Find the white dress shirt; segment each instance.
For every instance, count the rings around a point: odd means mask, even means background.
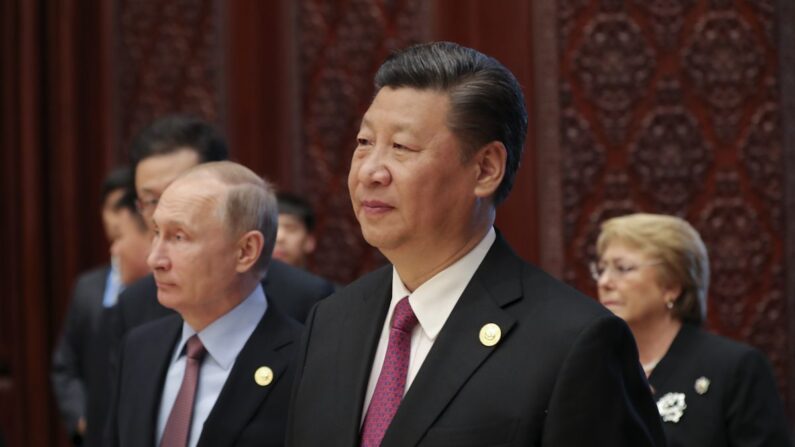
[[[408,291],[398,274],[397,270],[393,267],[392,296],[373,362],[362,413],[362,423],[366,414],[379,377],[387,350],[392,315],[397,304],[403,297],[409,296],[409,302],[418,320],[418,325],[412,330],[410,357],[404,393],[407,392],[432,347],[435,340],[464,290],[496,239],[496,234],[493,226],[481,241],[466,255],[419,286],[413,293]]]
[[[262,286],[258,285],[256,289],[241,303],[198,333],[199,338],[207,350],[200,369],[188,442],[188,447],[195,447],[200,437],[203,426],[218,397],[238,355],[267,310],[267,302]],[[161,398],[157,424],[157,445],[160,444],[168,417],[174,404],[183,379],[186,364],[185,347],[187,340],[197,332],[186,323],[183,323],[182,336],[176,347],[167,375]]]

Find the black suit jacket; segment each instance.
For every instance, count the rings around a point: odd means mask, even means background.
[[[160,304],[157,298],[157,288],[152,274],[150,274],[129,286],[119,297],[118,304],[112,308],[110,319],[109,355],[105,357],[106,366],[102,369],[106,372],[105,395],[110,395],[110,389],[114,389],[118,369],[119,347],[124,336],[131,330],[141,325],[176,313]],[[279,308],[287,315],[297,321],[303,323],[312,306],[318,301],[333,293],[333,285],[326,280],[278,261],[272,260],[266,276],[262,282],[269,304]],[[94,426],[89,426],[89,437],[94,440],[94,435],[101,437],[105,427]],[[97,408],[97,412],[102,414],[108,412],[106,408]],[[99,429],[97,434],[93,429]]]
[[[79,276],[75,283],[62,332],[53,354],[51,378],[54,393],[65,426],[72,438],[78,438],[76,430],[78,420],[82,417],[87,417],[88,396],[95,394],[94,387],[98,369],[103,368],[106,372],[106,366],[97,365],[97,343],[102,337],[98,335],[102,326],[103,302],[109,266],[103,266],[87,272]]]
[[[334,290],[333,284],[326,280],[281,262],[272,260],[262,284],[269,303],[274,303],[287,315],[300,322],[304,322],[312,306],[318,301],[332,294]],[[121,294],[113,316],[114,345],[118,345],[122,338],[129,330],[142,324],[175,313],[170,309],[162,306],[157,299],[157,289],[154,277],[150,274],[130,286]]]
[[[678,422],[668,421],[663,423],[669,447],[738,447],[753,446],[786,447],[791,446],[784,409],[769,364],[762,353],[748,346],[709,333],[686,323],[678,333],[667,353],[657,365],[649,378],[655,397],[658,401],[670,393],[683,393],[685,409],[678,405],[672,407],[672,411],[682,410]],[[709,381],[708,387],[701,394],[696,391],[696,381],[702,377]]]
[[[293,358],[302,328],[300,324],[285,315],[275,306],[269,305],[267,311],[239,354],[217,400],[204,424],[198,446],[208,447],[279,446],[283,444],[286,415],[294,369]],[[156,428],[161,394],[169,364],[181,333],[182,319],[177,315],[172,315],[133,329],[122,344],[120,355],[120,372],[109,422],[109,445],[121,447],[152,447],[156,441]],[[261,365],[273,369],[274,379],[270,385],[263,387],[254,382],[254,373]]]
[[[534,267],[521,261],[499,236],[455,306],[401,404],[383,440],[382,446],[537,446],[560,447],[586,446],[635,447],[665,445],[660,421],[639,363],[635,343],[626,325],[602,307]],[[288,431],[288,446],[358,446],[363,404],[373,357],[391,296],[391,266],[369,274],[316,306],[308,320],[299,360]],[[492,348],[479,342],[480,328],[487,323],[496,323],[502,330],[502,339]]]

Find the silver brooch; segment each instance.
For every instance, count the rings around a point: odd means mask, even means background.
[[[703,395],[704,394],[708,391],[710,385],[710,381],[707,377],[702,376],[695,381],[694,389],[699,395]]]
[[[685,401],[685,393],[667,393],[657,401],[657,406],[663,422],[670,422],[677,423],[683,415],[684,411],[687,407]]]

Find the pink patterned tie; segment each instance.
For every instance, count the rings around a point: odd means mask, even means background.
[[[198,336],[195,334],[187,340],[186,347],[187,354],[185,370],[182,383],[168,418],[161,441],[160,447],[186,447],[189,437],[193,408],[200,366],[206,351]]]
[[[361,435],[361,447],[376,447],[380,445],[385,433],[399,406],[404,394],[408,366],[410,357],[411,339],[411,331],[418,322],[407,297],[403,297],[397,304],[393,314],[387,350],[379,377],[364,422]]]

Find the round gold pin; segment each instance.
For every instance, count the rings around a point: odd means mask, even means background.
[[[254,379],[257,384],[261,386],[268,386],[272,382],[273,378],[273,372],[270,368],[266,366],[262,366],[257,369],[254,375]]]
[[[501,331],[500,327],[496,324],[492,323],[488,323],[481,328],[479,335],[479,339],[481,343],[485,346],[490,347],[496,345],[500,341],[501,335]]]

